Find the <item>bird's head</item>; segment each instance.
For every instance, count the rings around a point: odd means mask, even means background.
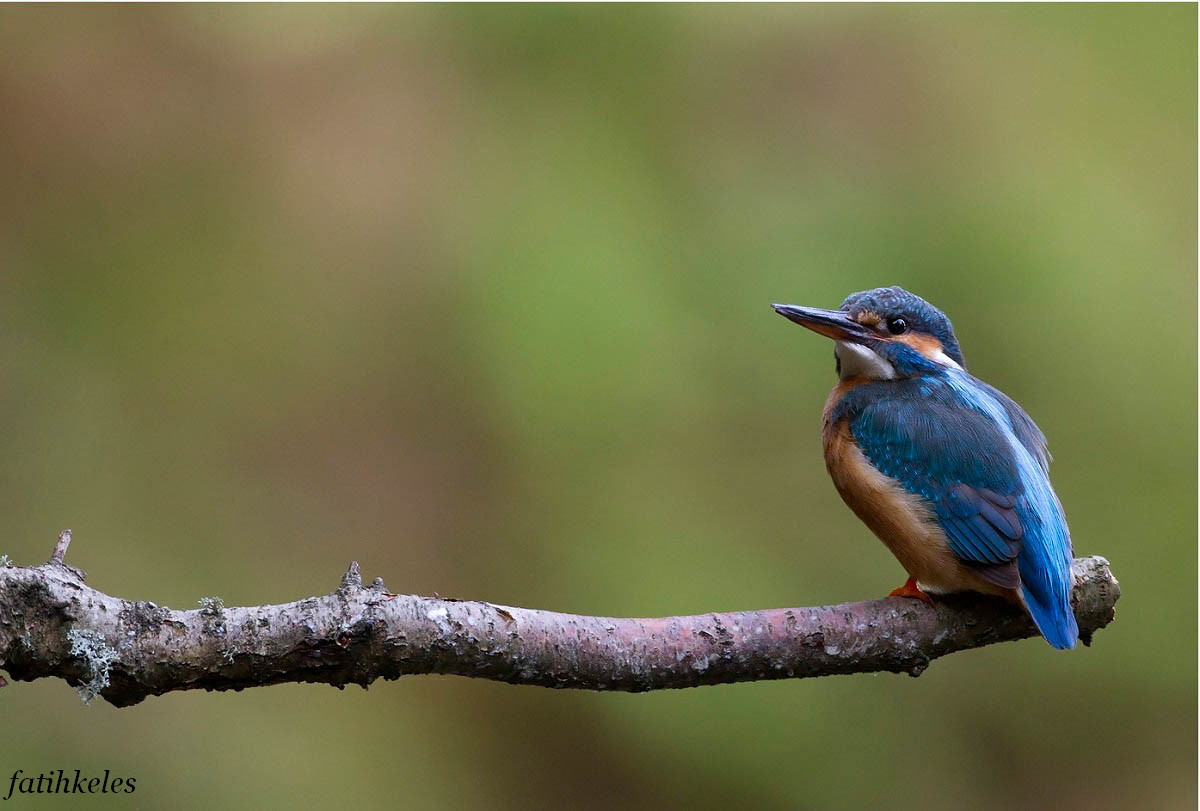
[[[950,321],[944,313],[921,298],[896,286],[855,293],[846,298],[838,310],[828,310],[775,303],[772,308],[788,319],[835,341],[835,356],[839,374],[842,379],[859,376],[874,379],[892,379],[942,374],[951,369],[965,369],[965,364]]]

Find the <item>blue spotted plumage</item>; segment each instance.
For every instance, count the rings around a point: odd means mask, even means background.
[[[1070,604],[1072,546],[1064,514],[1048,478],[1049,457],[1043,434],[1020,406],[995,388],[968,374],[950,322],[936,307],[897,287],[854,293],[836,312],[776,304],[777,312],[835,340],[840,380],[825,410],[826,462],[842,497],[909,569],[910,583],[893,593],[925,597],[920,586],[945,591],[974,590],[1005,595],[1025,605],[1045,639],[1056,648],[1073,648],[1079,632]]]

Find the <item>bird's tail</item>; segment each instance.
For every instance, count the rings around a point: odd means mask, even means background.
[[[1079,634],[1078,626],[1070,601],[1073,579],[1068,561],[1065,567],[1050,565],[1045,561],[1037,562],[1028,560],[1024,548],[1017,561],[1022,579],[1021,591],[1027,608],[1042,635],[1055,649],[1070,649],[1075,647]]]

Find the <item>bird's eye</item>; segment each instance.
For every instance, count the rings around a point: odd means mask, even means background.
[[[899,335],[908,331],[909,325],[905,319],[898,317],[887,319],[887,327],[890,333],[894,335]]]

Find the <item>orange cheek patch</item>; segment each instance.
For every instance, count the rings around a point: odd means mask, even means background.
[[[903,343],[914,349],[930,360],[938,361],[938,356],[945,356],[944,347],[940,340],[933,336],[913,333],[906,334],[894,337],[892,340]]]

